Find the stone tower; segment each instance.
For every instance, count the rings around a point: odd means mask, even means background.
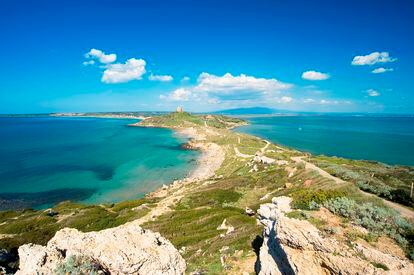
[[[176,109],[176,112],[180,113],[184,112],[184,111],[182,106],[178,106]]]

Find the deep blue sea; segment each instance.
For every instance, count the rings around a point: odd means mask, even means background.
[[[31,207],[37,208],[52,205],[63,200],[71,200],[92,203],[113,202],[141,197],[146,193],[154,190],[161,185],[186,176],[195,166],[199,152],[184,150],[180,147],[187,140],[168,129],[130,127],[126,125],[137,120],[92,118],[71,118],[37,117],[35,118],[0,118],[0,209]]]
[[[356,159],[361,159],[378,161],[391,164],[414,165],[414,117],[391,117],[365,116],[302,115],[298,116],[282,116],[260,117],[248,118],[250,125],[238,128],[236,131],[252,134],[269,140],[276,143],[300,150],[309,152],[313,154],[321,154]]]

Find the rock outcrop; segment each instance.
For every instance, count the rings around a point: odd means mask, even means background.
[[[158,233],[143,229],[135,223],[131,222],[118,227],[95,232],[83,233],[75,229],[66,228],[58,231],[54,237],[48,242],[47,246],[28,244],[22,246],[18,249],[20,260],[20,270],[15,274],[55,274],[57,268],[65,264],[67,260],[74,256],[89,259],[107,273],[116,274],[183,274],[186,268],[186,263],[175,247]]]
[[[307,221],[285,217],[285,213],[291,212],[290,205],[291,199],[287,197],[273,198],[272,203],[263,204],[258,211],[260,222],[265,226],[264,233],[264,240],[259,255],[259,259],[256,270],[259,274],[271,275],[280,274],[389,274],[414,274],[414,265],[407,260],[359,244],[352,248],[343,243],[339,242],[334,237],[323,237],[317,228]],[[390,269],[386,270],[375,267],[373,263],[381,264]]]

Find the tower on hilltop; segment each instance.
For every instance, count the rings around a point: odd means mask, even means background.
[[[180,113],[184,112],[184,111],[182,106],[178,106],[176,109],[176,112]]]

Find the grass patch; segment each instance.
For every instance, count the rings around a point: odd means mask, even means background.
[[[372,265],[377,268],[382,269],[386,271],[390,270],[389,269],[386,265],[381,263],[375,262],[371,262]]]

